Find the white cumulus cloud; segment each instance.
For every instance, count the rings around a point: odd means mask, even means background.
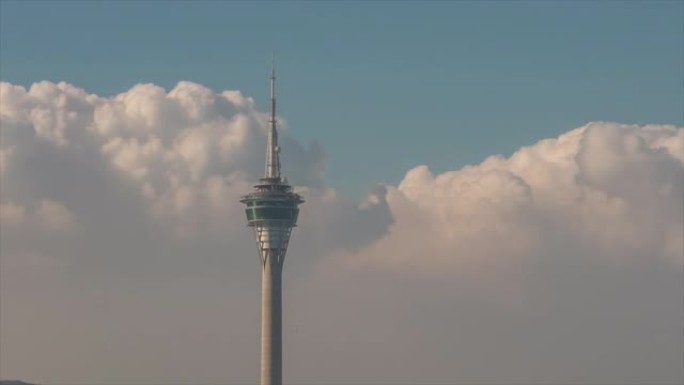
[[[267,117],[255,108],[253,100],[236,91],[228,91],[218,94],[201,85],[189,82],[181,82],[169,92],[153,84],[140,84],[121,94],[108,98],[90,94],[67,83],[38,82],[27,89],[7,83],[0,84],[2,123],[1,169],[9,187],[3,190],[3,198],[21,196],[23,200],[60,199],[48,196],[33,196],[37,194],[50,194],[50,187],[42,189],[27,185],[27,179],[38,179],[38,172],[47,171],[43,164],[53,163],[56,169],[51,177],[69,162],[90,162],[102,175],[96,177],[112,180],[117,184],[126,183],[148,202],[144,204],[155,215],[165,220],[174,220],[183,232],[198,225],[198,215],[220,224],[220,217],[235,216],[238,196],[248,190],[249,183],[259,177]],[[321,186],[323,154],[315,143],[307,148],[285,135],[283,145],[294,164],[284,163],[295,183],[312,186]],[[74,177],[82,179],[95,177],[85,173]],[[28,170],[34,162],[40,167]]]
[[[682,241],[683,195],[683,150],[684,129],[665,125],[634,126],[611,123],[592,123],[571,131],[555,139],[547,139],[519,150],[508,158],[494,155],[478,165],[434,176],[426,166],[419,166],[409,171],[398,186],[388,186],[387,200],[394,222],[387,236],[374,243],[367,253],[354,258],[357,262],[379,264],[388,267],[433,273],[457,274],[468,272],[470,267],[483,268],[487,265],[517,265],[535,256],[551,253],[554,247],[572,248],[583,254],[592,253],[597,258],[611,258],[614,262],[634,258],[666,258],[681,265],[684,259]]]
[[[353,376],[344,370],[311,370],[307,372],[320,381],[332,377],[344,383],[363,376],[367,382],[544,383],[680,383],[684,377],[684,331],[684,272],[684,166],[682,160],[684,128],[665,125],[632,125],[596,122],[520,149],[509,157],[493,156],[479,164],[435,175],[425,165],[412,168],[397,186],[386,186],[384,198],[393,221],[386,234],[356,253],[334,254],[319,266],[319,275],[295,294],[305,298],[296,304],[302,329],[310,328],[309,337],[320,355],[327,351],[326,346],[337,346],[330,358],[333,362],[341,361],[356,369]],[[316,317],[317,326],[305,320]],[[319,290],[315,297],[306,291]]]
[[[423,165],[410,169],[398,185],[377,186],[363,203],[354,202],[325,184],[325,157],[321,144],[303,145],[285,131],[282,135],[284,171],[306,198],[290,247],[285,272],[285,348],[289,383],[677,383],[683,381],[683,260],[684,128],[667,125],[635,125],[595,122],[518,150],[509,157],[491,156],[479,164],[436,174]],[[43,81],[26,87],[0,83],[0,296],[0,362],[4,375],[48,383],[247,383],[256,381],[258,368],[259,273],[256,252],[238,200],[262,174],[267,116],[239,91],[216,92],[193,82],[181,82],[169,91],[153,84],[141,84],[113,97],[96,96],[70,84]]]

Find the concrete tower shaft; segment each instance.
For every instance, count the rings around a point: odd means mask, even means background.
[[[266,262],[262,269],[262,295],[261,310],[262,314],[261,333],[261,359],[260,376],[262,385],[282,385],[282,264],[278,263],[277,258],[267,257]]]
[[[292,228],[296,226],[299,210],[298,205],[305,201],[300,196],[293,192],[291,187],[281,178],[278,141],[275,114],[275,73],[271,73],[271,109],[266,158],[265,175],[249,194],[242,197],[241,202],[245,204],[248,224],[253,229],[262,268],[262,297],[261,354],[261,385],[282,385],[282,270]]]

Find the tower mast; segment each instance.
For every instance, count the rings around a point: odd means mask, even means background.
[[[266,161],[265,178],[280,178],[280,164],[279,155],[278,136],[276,126],[276,109],[275,86],[275,64],[273,62],[270,80],[270,110],[269,127],[267,147]]]
[[[304,202],[301,196],[293,192],[291,187],[281,177],[278,140],[276,123],[275,78],[275,68],[271,73],[271,89],[269,130],[267,144],[265,175],[248,195],[243,196],[240,201],[244,204],[249,227],[253,229],[262,269],[261,332],[261,385],[282,385],[282,270],[292,228],[296,226],[299,210],[298,205]]]

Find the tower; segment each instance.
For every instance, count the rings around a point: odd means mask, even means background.
[[[278,139],[276,123],[275,73],[273,68],[270,80],[271,88],[269,128],[266,154],[265,175],[250,194],[243,196],[240,201],[246,206],[246,214],[249,226],[253,228],[262,268],[262,290],[261,359],[261,385],[282,385],[282,323],[281,284],[282,268],[288,245],[292,228],[295,227],[299,211],[298,205],[304,202],[301,196],[293,192],[286,179],[281,178]]]

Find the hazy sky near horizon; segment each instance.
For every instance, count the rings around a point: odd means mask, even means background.
[[[674,384],[684,382],[684,37],[683,2],[254,2],[24,2],[0,1],[0,376],[45,384],[253,384],[259,379],[259,261],[239,199],[263,173],[270,54],[276,51],[283,171],[305,198],[284,269],[284,380],[294,384]]]

